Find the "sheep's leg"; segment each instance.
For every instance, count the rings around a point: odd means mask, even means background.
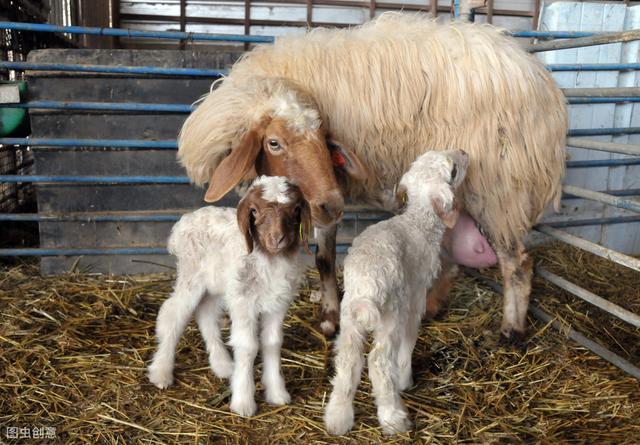
[[[504,336],[511,340],[519,340],[523,338],[526,333],[526,319],[529,302],[529,297],[531,290],[532,268],[532,260],[526,253],[524,247],[521,242],[517,242],[515,248],[511,249],[499,249],[498,254],[501,270],[503,275],[504,287],[503,319],[501,327],[501,331]]]
[[[339,308],[338,289],[335,264],[336,256],[336,242],[337,226],[333,226],[328,229],[318,229],[316,232],[318,247],[316,255],[316,265],[319,271],[320,279],[321,304],[322,306],[320,318],[320,329],[325,336],[330,337],[334,335],[337,329],[339,321]]]
[[[196,310],[196,319],[207,348],[210,366],[214,374],[220,378],[230,378],[233,368],[233,361],[222,340],[220,330],[219,321],[222,310],[219,297],[209,295],[201,301]]]
[[[404,334],[401,339],[397,357],[398,367],[398,390],[403,391],[413,386],[412,369],[412,355],[416,344],[421,321],[421,317],[418,311],[412,311],[405,325]]]
[[[262,382],[265,388],[265,397],[268,402],[274,405],[282,405],[289,404],[291,399],[289,394],[286,389],[284,380],[281,370],[281,349],[283,341],[283,331],[282,327],[284,318],[286,312],[274,312],[262,314],[262,323],[261,340],[263,367],[262,372]]]
[[[333,389],[325,410],[324,419],[326,428],[329,433],[335,435],[343,435],[353,427],[354,419],[353,400],[361,375],[363,363],[363,351],[364,333],[359,330],[352,320],[343,318],[341,330],[336,341],[335,348],[336,352],[335,363],[336,374],[332,381]]]
[[[162,304],[156,322],[156,333],[159,345],[152,362],[148,369],[149,380],[156,386],[163,389],[173,384],[173,375],[176,347],[181,336],[194,311],[202,298],[205,291],[203,286],[199,284],[190,284],[186,280],[178,278],[173,295]]]
[[[400,334],[398,328],[391,318],[384,320],[374,332],[375,339],[368,357],[369,376],[376,401],[378,417],[381,426],[387,434],[392,434],[407,431],[411,425],[406,409],[400,395],[397,383],[398,366],[397,361],[397,353],[400,342]]]
[[[258,334],[258,314],[254,311],[251,303],[239,300],[247,298],[242,296],[234,296],[235,302],[228,308],[232,322],[230,344],[233,348],[234,364],[231,380],[231,398],[230,407],[231,411],[242,416],[251,416],[256,412],[254,375],[253,370],[255,358],[259,349]]]
[[[434,319],[446,301],[451,288],[452,287],[459,272],[459,267],[455,264],[443,260],[441,271],[437,279],[432,286],[427,292],[426,310],[425,315],[427,319]]]

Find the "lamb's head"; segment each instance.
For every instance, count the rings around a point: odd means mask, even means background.
[[[406,196],[407,206],[415,204],[423,206],[432,206],[445,225],[450,228],[454,226],[458,218],[458,210],[455,200],[456,191],[465,178],[469,162],[468,154],[462,150],[451,150],[447,151],[430,151],[418,157],[412,164],[408,171],[403,175],[398,188],[400,195]]]
[[[238,225],[245,238],[250,254],[254,248],[270,255],[283,254],[291,254],[297,251],[301,241],[308,252],[308,238],[311,225],[310,209],[299,188],[282,177],[273,177],[261,176],[253,182],[247,193],[239,203],[237,211]]]
[[[246,82],[238,82],[228,78],[204,100],[184,124],[180,137],[179,157],[191,178],[197,183],[210,182],[204,199],[210,203],[219,200],[242,180],[250,179],[256,175],[284,176],[296,183],[309,203],[314,226],[326,227],[339,222],[343,213],[344,201],[333,169],[341,169],[354,177],[364,177],[365,168],[352,152],[338,144],[327,144],[328,135],[316,103],[308,93],[290,80],[275,78],[257,78]]]

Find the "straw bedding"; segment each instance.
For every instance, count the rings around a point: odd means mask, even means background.
[[[55,427],[55,439],[41,440],[53,443],[312,443],[640,443],[640,383],[569,340],[553,328],[530,318],[528,344],[515,347],[501,342],[498,332],[501,313],[501,297],[467,276],[456,284],[450,305],[439,320],[424,324],[415,352],[414,379],[417,384],[403,395],[416,426],[413,432],[388,438],[382,435],[375,416],[375,408],[366,377],[356,396],[356,427],[347,437],[336,439],[325,434],[321,418],[329,387],[331,346],[314,327],[318,307],[308,299],[318,277],[314,271],[308,272],[308,282],[286,320],[283,368],[293,400],[289,407],[266,406],[258,385],[258,416],[246,420],[228,412],[229,385],[210,374],[203,343],[193,323],[178,347],[176,385],[162,392],[147,382],[144,368],[154,349],[154,321],[160,304],[171,290],[172,276],[107,277],[76,273],[54,277],[39,277],[36,267],[28,264],[0,269],[0,443],[23,443],[22,439],[7,439],[7,428]],[[535,260],[549,269],[640,314],[640,280],[637,273],[568,247],[555,246],[538,249]],[[535,280],[533,297],[538,306],[600,342],[640,366],[640,331],[574,299],[558,289]]]

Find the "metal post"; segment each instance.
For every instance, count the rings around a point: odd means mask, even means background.
[[[640,202],[613,196],[604,193],[593,191],[570,185],[566,185],[562,187],[564,193],[573,195],[577,197],[596,201],[600,202],[624,209],[640,212]]]

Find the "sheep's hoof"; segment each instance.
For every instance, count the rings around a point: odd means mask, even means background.
[[[321,314],[320,321],[320,329],[324,336],[328,338],[332,338],[336,333],[339,322],[339,314],[337,310],[323,310]]]
[[[254,415],[257,409],[256,403],[252,398],[244,399],[232,396],[232,399],[230,405],[230,410],[235,413],[241,416],[246,417],[250,417]]]
[[[391,435],[408,431],[412,425],[411,421],[409,420],[405,411],[400,409],[384,409],[379,411],[379,422],[386,434]]]
[[[526,348],[527,342],[527,333],[526,329],[522,330],[518,330],[514,328],[510,328],[508,329],[502,328],[501,331],[502,334],[500,343],[507,344],[517,347],[518,349],[522,349]]]
[[[165,389],[173,384],[173,369],[170,367],[158,367],[151,365],[148,370],[148,375],[149,381],[157,387],[161,389]]]
[[[337,403],[333,403],[330,401],[325,410],[324,420],[326,429],[329,434],[336,436],[344,435],[352,429],[354,422],[354,413],[352,403],[346,403],[341,406]]]

